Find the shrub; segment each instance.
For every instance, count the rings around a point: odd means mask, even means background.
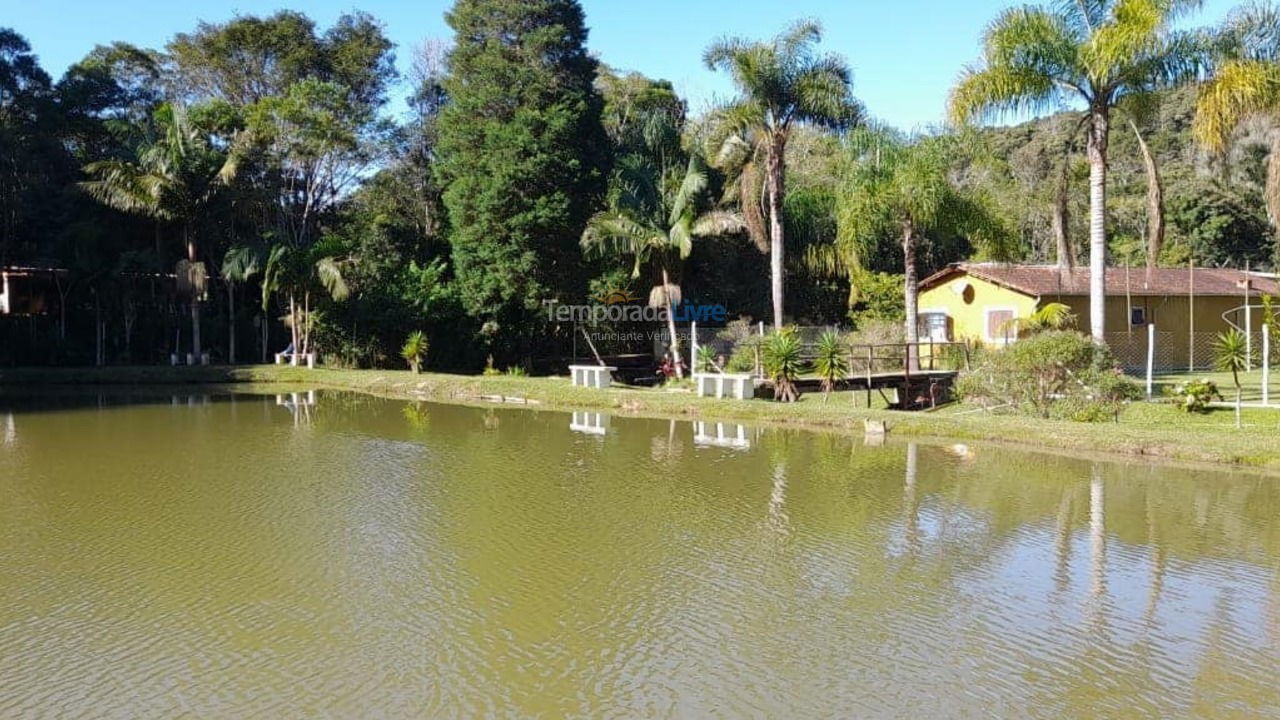
[[[762,349],[763,363],[766,374],[773,383],[775,400],[786,402],[793,402],[798,399],[799,393],[795,383],[803,371],[804,365],[801,356],[802,346],[794,328],[788,327],[774,333],[767,337]]]
[[[836,331],[826,331],[820,336],[816,349],[815,368],[822,384],[824,403],[834,388],[836,381],[847,377],[849,373],[848,348],[841,336]]]
[[[524,367],[516,365],[518,366],[511,366],[507,367],[504,374],[509,377],[526,377],[528,374]]]
[[[1138,397],[1141,391],[1137,384],[1119,371],[1109,351],[1078,331],[1046,330],[986,355],[982,364],[960,378],[956,391],[963,397],[989,407],[1002,406],[1048,418],[1055,415],[1078,420],[1096,420],[1106,416],[1117,417],[1122,404]]]
[[[415,331],[409,334],[401,350],[401,356],[409,365],[413,373],[417,374],[428,353],[429,343],[425,334],[421,331]]]
[[[497,376],[502,373],[494,366],[494,360],[491,353],[487,358],[485,367],[482,372],[482,376]]]
[[[1216,399],[1222,402],[1223,398],[1215,382],[1207,379],[1196,379],[1176,385],[1172,388],[1166,388],[1165,393],[1173,398],[1181,409],[1189,413],[1204,413],[1209,411],[1208,404]]]
[[[695,368],[696,372],[705,373],[716,372],[716,352],[715,348],[709,345],[701,345],[698,347]]]

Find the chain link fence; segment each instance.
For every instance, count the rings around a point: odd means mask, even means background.
[[[1214,370],[1214,348],[1220,334],[1216,332],[1175,333],[1161,331],[1157,328],[1154,337],[1155,345],[1151,360],[1153,370],[1158,373],[1183,372],[1205,372]],[[1148,332],[1144,329],[1140,331],[1107,333],[1106,338],[1107,343],[1120,365],[1130,373],[1145,374],[1148,362]],[[1251,367],[1258,368],[1267,360],[1272,368],[1280,361],[1280,348],[1275,347],[1277,338],[1272,338],[1269,358],[1263,358],[1263,336],[1261,332],[1255,332],[1249,335]]]

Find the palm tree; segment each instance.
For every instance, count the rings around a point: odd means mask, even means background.
[[[764,159],[763,181],[768,225],[774,329],[781,329],[784,319],[784,255],[783,202],[785,195],[785,150],[792,127],[804,123],[845,128],[858,120],[862,110],[850,93],[851,73],[845,61],[838,56],[816,53],[814,47],[821,39],[821,25],[813,21],[800,21],[768,43],[727,37],[712,44],[703,55],[708,68],[729,71],[739,90],[740,98],[717,112],[720,143],[713,157],[729,154]]]
[[[1280,8],[1268,2],[1259,2],[1237,9],[1227,18],[1218,38],[1219,63],[1212,78],[1200,90],[1193,127],[1194,135],[1203,146],[1217,154],[1225,151],[1232,132],[1245,119],[1261,113],[1280,118]],[[1270,149],[1264,195],[1268,216],[1276,232],[1274,255],[1280,261],[1280,135],[1275,135]]]
[[[861,261],[884,236],[896,236],[900,239],[904,263],[905,338],[908,344],[908,362],[914,370],[918,361],[918,310],[917,251],[921,242],[938,235],[964,235],[989,255],[1003,258],[1012,252],[1004,243],[1012,237],[983,197],[969,195],[956,188],[949,176],[949,158],[954,137],[930,137],[909,141],[889,130],[865,130],[854,133],[847,142],[848,166],[837,194],[837,251],[854,283],[860,270]]]
[[[1102,342],[1105,334],[1106,203],[1107,155],[1113,108],[1126,97],[1147,94],[1196,77],[1203,66],[1207,47],[1200,33],[1172,29],[1173,20],[1199,6],[1198,0],[1062,0],[1051,6],[1024,6],[1005,10],[985,31],[983,61],[964,70],[949,99],[949,116],[958,123],[1009,113],[1055,109],[1073,102],[1084,102],[1087,128],[1086,150],[1090,171],[1090,329],[1095,340]]]
[[[90,179],[79,186],[99,202],[122,211],[142,215],[160,222],[173,222],[180,226],[186,258],[177,267],[178,283],[191,296],[192,350],[197,362],[202,353],[199,303],[204,291],[206,272],[197,252],[195,229],[200,218],[235,176],[237,164],[235,155],[218,148],[190,122],[184,108],[167,102],[156,111],[154,121],[158,137],[138,145],[133,160],[107,160],[90,163],[83,168]]]
[[[221,275],[227,284],[228,306],[228,330],[229,334],[228,353],[228,362],[233,366],[236,362],[235,301],[235,284],[245,282],[258,273],[260,260],[258,254],[249,248],[242,246],[235,246],[226,251],[221,268]]]
[[[1239,377],[1239,373],[1246,370],[1250,364],[1250,355],[1248,342],[1243,333],[1236,329],[1232,329],[1218,335],[1213,345],[1214,357],[1214,362],[1217,369],[1231,372],[1236,390],[1235,419],[1237,428],[1241,427],[1242,388]]]
[[[304,356],[311,352],[311,330],[315,321],[310,299],[314,291],[323,290],[334,300],[344,300],[351,294],[343,272],[345,261],[324,253],[322,244],[301,251],[289,245],[282,244],[271,247],[264,266],[262,284],[262,307],[265,319],[272,293],[285,293],[288,298],[287,322],[290,328],[293,354]]]
[[[665,308],[671,342],[672,361],[678,376],[683,377],[680,351],[672,308],[681,301],[681,288],[670,280],[670,270],[674,262],[689,257],[694,237],[736,232],[744,226],[739,213],[704,207],[707,173],[704,161],[695,153],[684,160],[674,119],[666,113],[654,113],[644,123],[649,126],[641,147],[619,159],[613,178],[610,208],[591,217],[581,237],[581,246],[586,254],[633,258],[632,279],[638,278],[644,265],[655,259],[658,265],[662,282],[650,291],[649,305]]]

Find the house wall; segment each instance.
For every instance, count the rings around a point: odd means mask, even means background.
[[[1108,342],[1122,364],[1134,368],[1145,367],[1147,352],[1147,331],[1145,325],[1130,326],[1130,308],[1144,308],[1146,323],[1154,323],[1157,327],[1155,364],[1158,369],[1207,369],[1212,362],[1211,349],[1214,337],[1232,327],[1222,318],[1226,311],[1240,327],[1244,327],[1243,313],[1234,310],[1244,303],[1243,296],[1196,296],[1190,306],[1186,296],[1110,296],[1107,302],[1106,322]],[[1087,296],[1073,295],[1033,297],[969,276],[959,275],[920,294],[920,312],[944,312],[948,315],[951,338],[989,344],[993,342],[986,334],[986,312],[993,309],[1012,309],[1018,319],[1030,317],[1042,303],[1060,302],[1071,308],[1080,330],[1088,332],[1090,303]],[[1254,310],[1254,342],[1259,343],[1260,310]],[[956,288],[962,283],[968,283],[971,289],[962,295]],[[1255,297],[1252,304],[1261,304]]]
[[[1037,307],[1036,299],[1022,293],[973,277],[960,275],[921,293],[919,299],[919,312],[943,312],[948,315],[951,338],[956,341],[965,339],[986,344],[994,341],[986,335],[986,319],[988,310],[1013,310],[1015,318],[1025,318],[1034,313]],[[970,288],[963,293],[957,292],[962,283],[967,283]]]
[[[1107,301],[1106,324],[1108,342],[1122,363],[1132,367],[1145,366],[1147,335],[1146,326],[1131,326],[1129,322],[1129,307],[1145,308],[1145,321],[1156,325],[1156,340],[1155,365],[1160,369],[1206,368],[1210,366],[1213,338],[1232,328],[1222,317],[1226,312],[1241,329],[1245,327],[1243,312],[1235,310],[1245,303],[1243,296],[1197,296],[1190,302],[1186,296],[1135,296],[1127,300],[1122,296],[1110,296]],[[1077,315],[1079,328],[1087,331],[1090,305],[1087,296],[1045,297],[1044,302],[1064,302]],[[1253,310],[1254,342],[1259,342],[1261,311]],[[1250,304],[1259,305],[1261,300],[1253,298]]]

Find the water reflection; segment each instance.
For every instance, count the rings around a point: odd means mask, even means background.
[[[88,401],[62,409],[17,414],[21,444],[0,450],[0,716],[280,716],[282,707],[306,707],[326,716],[893,716],[1146,717],[1280,714],[1280,484],[1273,478],[1132,464],[1098,463],[983,446],[967,451],[891,438],[880,448],[846,436],[675,421],[404,403],[323,392],[294,410],[311,413],[308,432],[297,432],[274,398],[166,407],[170,397],[100,412]],[[607,429],[601,443],[583,440],[568,424]],[[0,411],[5,438],[15,413]]]
[[[606,413],[585,411],[576,411],[572,413],[569,426],[570,430],[579,433],[602,436],[608,433],[610,416]]]
[[[750,433],[745,425],[735,423],[713,422],[697,420],[692,422],[694,443],[699,446],[722,447],[738,449],[746,449],[751,447],[751,440]]]

